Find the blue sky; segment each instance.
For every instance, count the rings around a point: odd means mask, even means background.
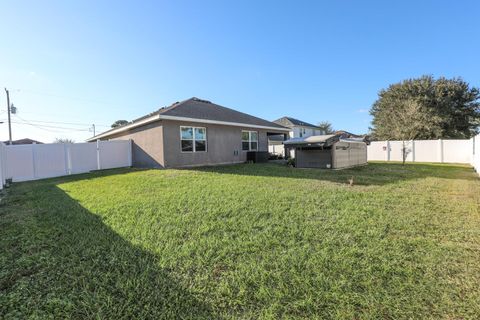
[[[479,2],[473,1],[157,1],[148,2],[105,1],[6,1],[0,4],[1,15],[0,86],[10,88],[12,101],[20,112],[14,118],[13,139],[31,137],[47,142],[57,137],[66,137],[81,141],[90,136],[89,124],[95,123],[99,132],[118,119],[133,119],[179,100],[195,96],[270,120],[286,115],[315,123],[324,120],[331,121],[335,128],[361,133],[368,131],[370,119],[367,111],[375,100],[380,89],[403,79],[428,74],[451,77],[460,76],[474,86],[480,86]],[[5,95],[2,88],[0,99],[0,119],[6,119]],[[0,139],[7,139],[7,125],[0,123]]]

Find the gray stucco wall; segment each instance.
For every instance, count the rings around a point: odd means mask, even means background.
[[[178,167],[236,163],[246,161],[246,151],[242,151],[242,130],[258,131],[258,151],[268,151],[267,130],[252,128],[221,125],[196,123],[175,121],[163,121],[164,139],[164,154],[166,167]],[[207,133],[207,152],[181,152],[180,126],[206,127]],[[268,132],[276,132],[269,129]]]
[[[134,166],[139,167],[149,167],[153,168],[166,167],[183,167],[222,164],[238,163],[246,161],[246,151],[242,151],[242,130],[258,131],[258,151],[268,151],[267,131],[270,133],[285,133],[280,130],[268,130],[253,128],[201,123],[186,122],[169,120],[162,120],[156,122],[108,137],[111,140],[119,139],[123,140],[132,139],[132,161]],[[181,152],[180,126],[205,127],[207,132],[207,152]]]
[[[153,123],[124,132],[108,138],[114,140],[125,140],[132,139],[132,162],[134,167],[159,168],[164,167],[163,132],[162,121],[158,121]]]

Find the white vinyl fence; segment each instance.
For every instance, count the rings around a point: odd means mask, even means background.
[[[405,141],[406,157],[406,162],[427,162],[450,163],[461,163],[473,165],[478,172],[480,172],[480,135],[470,139],[451,139],[429,140],[417,140]],[[403,141],[373,141],[367,148],[368,161],[403,161],[402,157]]]
[[[88,143],[63,143],[41,144],[17,145],[10,145],[0,144],[0,172],[1,185],[2,187],[6,179],[10,179],[14,182],[33,180],[52,177],[89,172],[93,170],[98,170],[132,166],[131,140],[116,140],[114,141],[100,141]]]

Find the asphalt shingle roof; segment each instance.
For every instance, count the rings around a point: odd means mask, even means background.
[[[128,126],[155,115],[187,118],[205,120],[209,120],[236,123],[249,125],[262,126],[283,129],[289,129],[284,126],[244,113],[225,107],[213,103],[209,101],[200,99],[195,97],[179,102],[177,102],[167,107],[163,107],[156,111],[131,121],[124,125],[113,128],[96,136],[107,136],[123,127]],[[95,137],[92,138],[87,140],[94,140]]]
[[[316,128],[318,129],[319,127],[313,124],[303,121],[290,117],[284,116],[286,117],[283,117],[272,122],[288,127],[298,126],[302,126]]]
[[[254,125],[273,127],[277,127],[280,129],[285,129],[285,127],[279,124],[272,122],[244,113],[225,107],[216,104],[209,101],[199,99],[195,97],[175,104],[169,107],[158,110],[158,114],[163,115],[209,120],[239,123]]]

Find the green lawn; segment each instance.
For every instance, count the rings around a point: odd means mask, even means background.
[[[284,318],[427,319],[458,319],[479,318],[480,307],[480,180],[470,167],[449,165],[373,163],[365,167],[340,171],[294,169],[278,165],[256,164],[185,170],[113,170],[83,175],[14,184],[2,197],[0,208],[0,318],[64,318],[129,319],[133,318],[172,319],[273,319]],[[349,187],[348,181],[353,175],[354,185]]]

